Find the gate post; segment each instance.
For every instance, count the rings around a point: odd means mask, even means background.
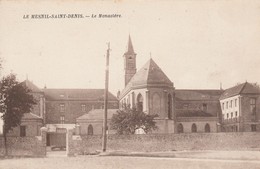
[[[72,150],[71,152],[72,148],[71,150],[72,147],[71,147],[73,143],[72,137],[73,135],[73,129],[67,129],[66,138],[66,155],[68,156],[72,156],[73,154]]]
[[[43,155],[46,156],[46,142],[47,144],[46,140],[47,132],[47,128],[45,127],[43,127],[39,130],[41,130],[41,141],[43,149],[44,150]]]

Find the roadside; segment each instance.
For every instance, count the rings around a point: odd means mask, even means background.
[[[115,151],[111,151],[109,152],[101,153],[98,155],[103,156],[124,156],[143,157],[153,157],[172,158],[184,158],[203,159],[209,159],[228,160],[245,160],[260,161],[260,151],[178,151],[158,152],[135,152]]]

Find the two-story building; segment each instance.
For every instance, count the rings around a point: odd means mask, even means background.
[[[221,107],[222,111],[222,119],[221,117],[222,130],[223,132],[246,131],[260,131],[260,108],[259,110],[260,102],[260,87],[255,84],[254,84],[246,82],[242,84],[239,84],[224,91],[219,100],[220,100]]]
[[[104,89],[48,89],[44,88],[43,91],[45,95],[45,100],[46,114],[45,118],[47,130],[47,145],[53,145],[60,144],[60,142],[65,142],[65,134],[68,129],[74,129],[76,126],[76,119],[81,116],[88,113],[91,110],[96,109],[100,109],[104,108]],[[118,101],[116,97],[109,92],[108,95],[108,109],[118,109]]]

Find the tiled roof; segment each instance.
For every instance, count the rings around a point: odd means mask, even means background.
[[[243,94],[260,94],[260,90],[259,87],[251,83],[246,82],[241,84],[240,84],[225,90],[223,94],[221,95],[220,100],[223,99],[231,97],[236,95]]]
[[[46,99],[47,100],[86,100],[103,101],[104,99],[104,89],[43,89]],[[114,95],[109,92],[108,93],[108,100],[111,101],[117,101],[117,99]]]
[[[176,113],[177,117],[213,117],[213,115],[209,113],[205,112],[201,110],[176,110]]]
[[[103,120],[104,109],[94,109],[85,114],[77,118],[77,122],[79,120]],[[107,118],[110,119],[112,118],[113,114],[116,114],[118,110],[119,109],[108,109],[107,114]]]
[[[150,59],[136,74],[132,77],[130,81],[122,92],[122,95],[124,95],[130,88],[145,85],[162,85],[173,86],[173,84],[170,80],[164,73],[159,66],[155,63],[153,59]]]
[[[176,89],[175,92],[176,101],[177,100],[186,100],[184,101],[191,100],[218,100],[220,96],[223,92],[223,90],[180,90]]]
[[[41,90],[35,85],[30,81],[28,80],[24,80],[26,81],[21,82],[21,84],[26,86],[28,88],[33,92],[42,92],[42,90]]]

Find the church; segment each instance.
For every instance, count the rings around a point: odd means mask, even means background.
[[[138,71],[136,73],[136,54],[134,50],[130,36],[129,35],[128,47],[123,57],[124,57],[125,81],[125,87],[121,93],[119,99],[121,106],[126,105],[132,108],[136,107],[138,111],[142,111],[148,114],[156,114],[159,116],[156,120],[156,123],[159,128],[159,132],[174,133],[174,121],[175,119],[173,110],[174,100],[174,85],[155,62],[153,59],[148,60],[146,64]]]
[[[136,65],[137,55],[135,52],[130,35],[129,36],[127,49],[123,56],[124,60],[124,66],[125,74],[124,76],[125,86],[119,96],[119,103],[121,110],[124,106],[128,106],[131,108],[135,108],[148,114],[157,114],[158,116],[155,121],[159,129],[153,133],[183,133],[210,132],[233,131],[260,131],[259,118],[260,112],[255,112],[254,120],[247,125],[247,130],[240,126],[244,126],[244,122],[238,121],[239,115],[233,116],[230,122],[237,122],[237,124],[232,125],[232,130],[231,128],[227,130],[222,124],[223,119],[225,119],[225,126],[227,126],[227,117],[225,109],[221,108],[220,101],[223,102],[222,100],[228,91],[233,91],[232,89],[222,90],[224,89],[204,90],[188,89],[180,90],[175,88],[174,84],[152,58],[147,61],[144,66],[137,71]],[[260,91],[258,86],[251,84],[246,85],[250,85],[248,92],[253,94],[254,99],[250,101],[256,106],[259,102]],[[229,104],[226,100],[224,104]],[[225,118],[222,117],[225,112]],[[237,125],[241,127],[234,127]],[[231,93],[229,96],[233,96]],[[251,130],[250,125],[252,125]]]

